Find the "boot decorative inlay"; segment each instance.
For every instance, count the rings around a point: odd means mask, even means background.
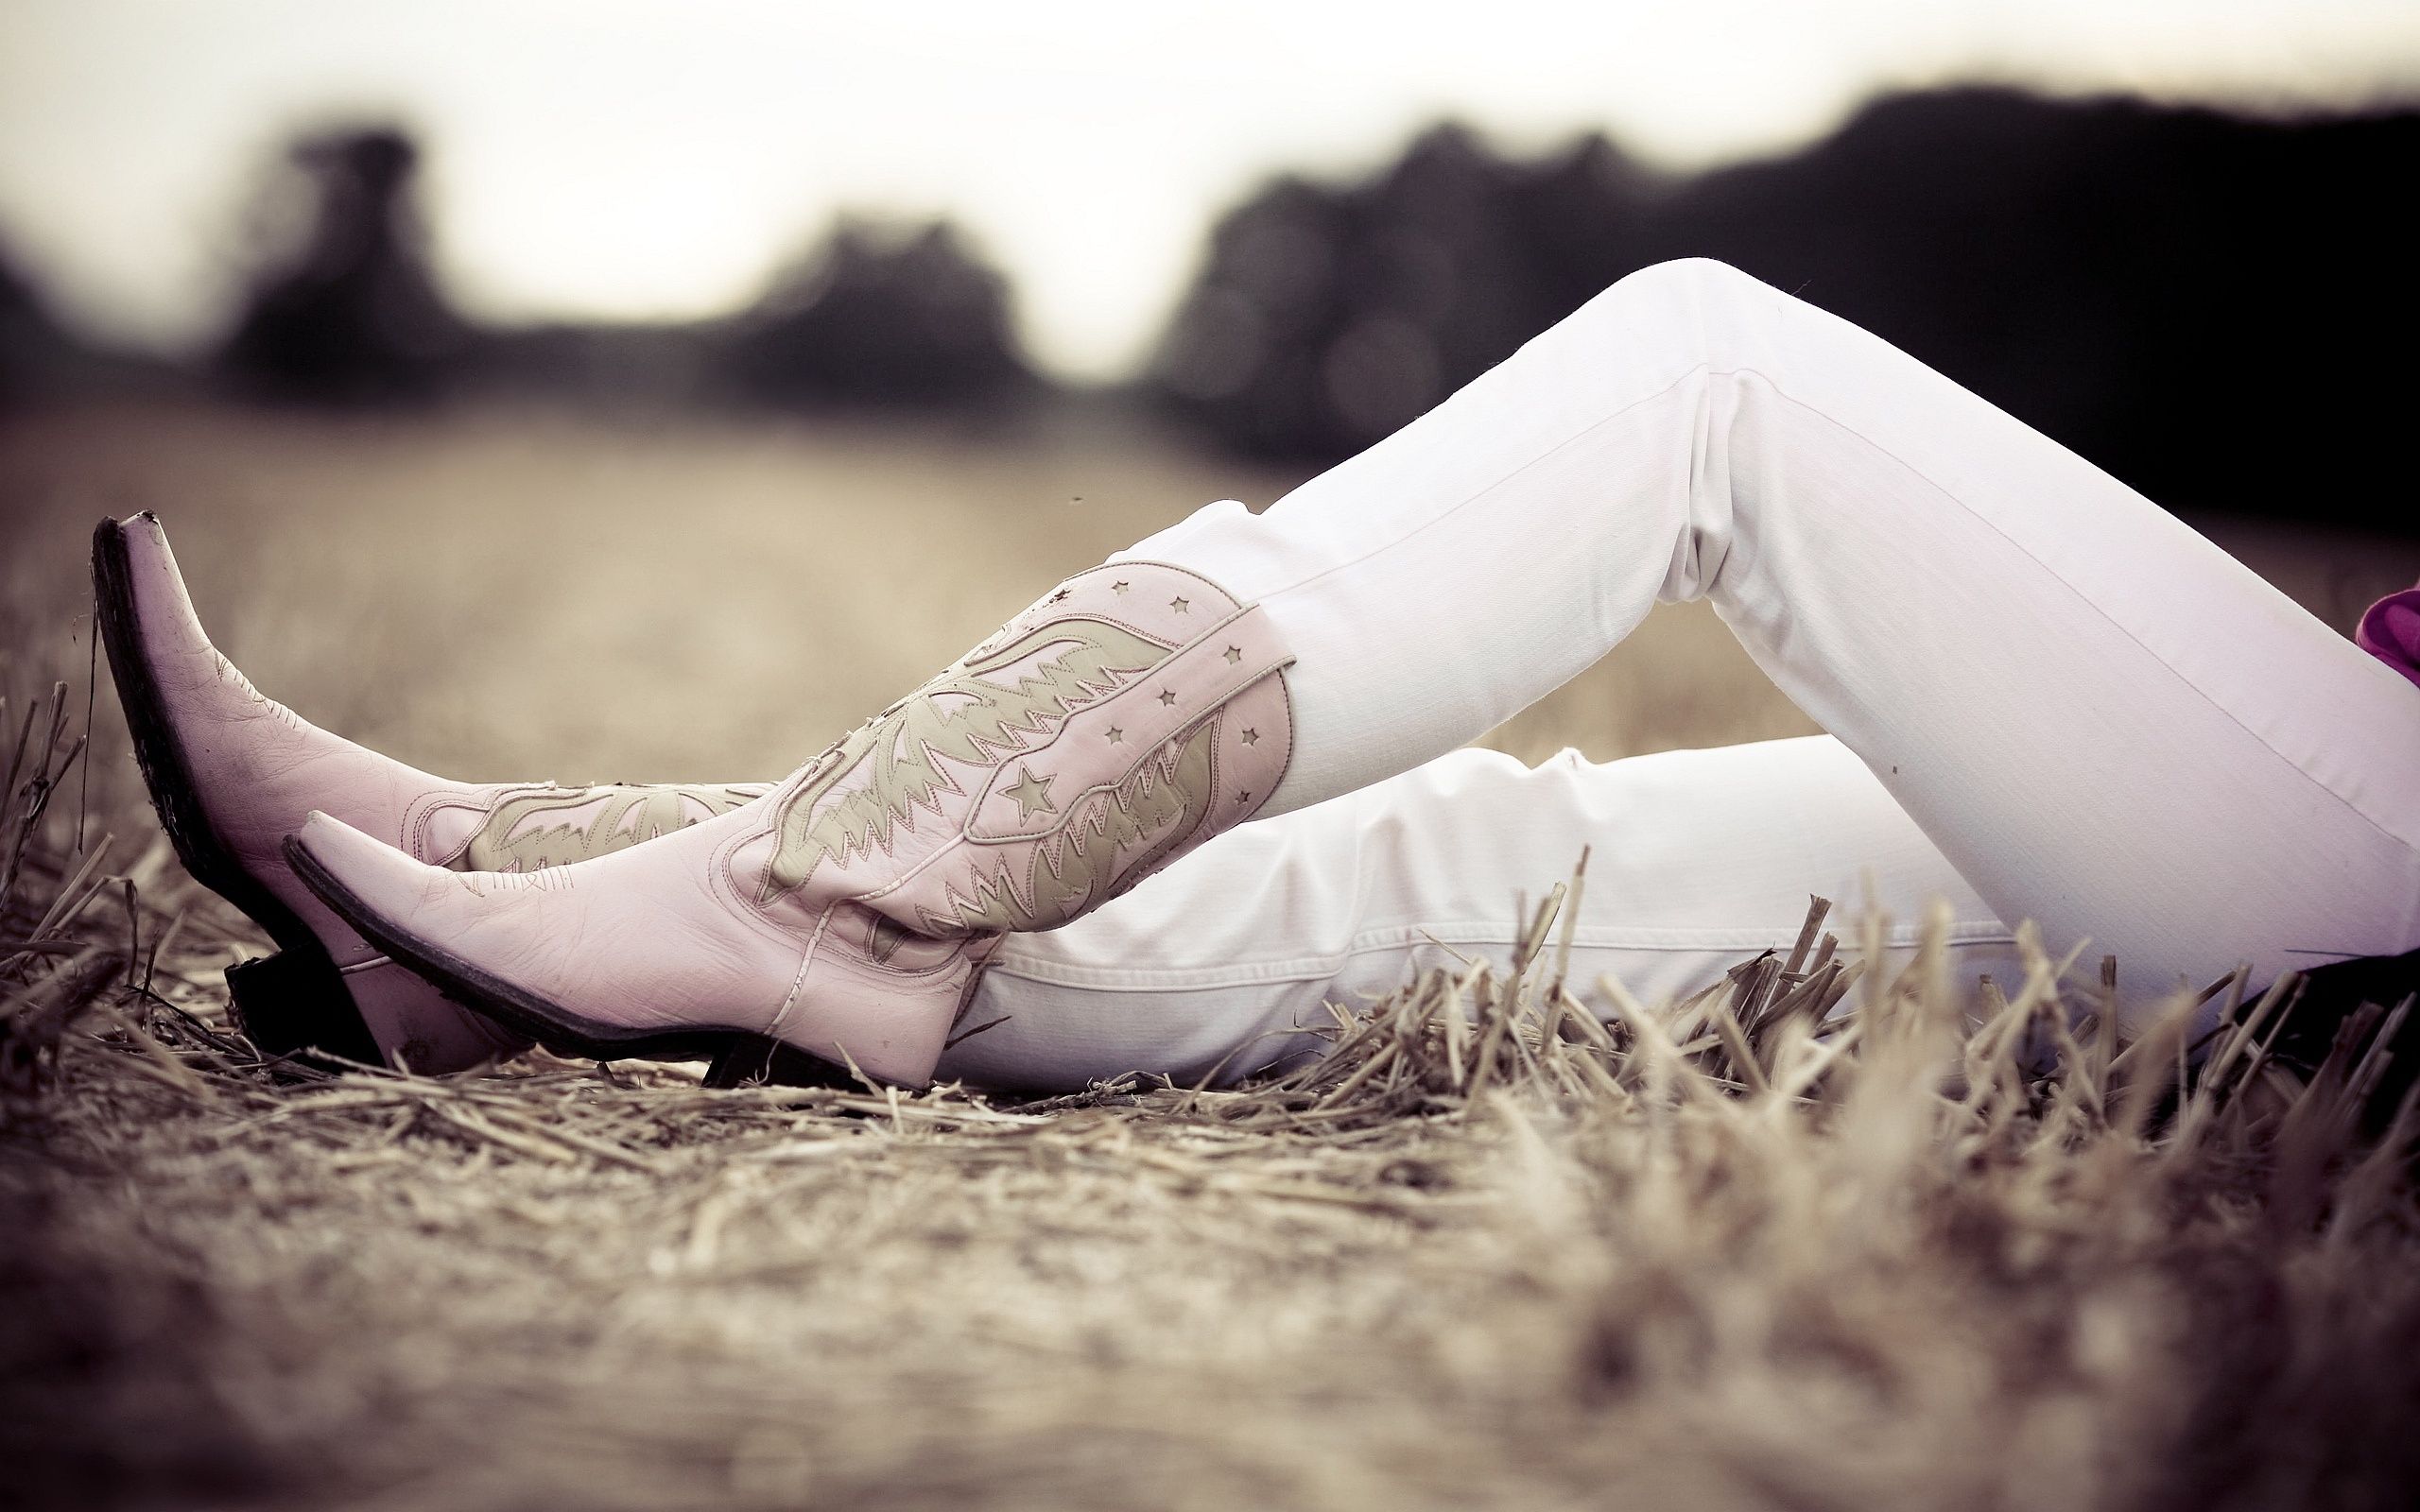
[[[1074,577],[934,679],[842,740],[780,802],[780,840],[757,897],[831,885],[924,934],[1054,928],[1102,902],[1212,832],[1241,821],[1282,777],[1291,746],[1234,734],[1237,713],[1256,730],[1291,729],[1281,668],[1291,660],[1265,615],[1186,571],[1155,563],[1127,562]]]
[[[513,794],[501,799],[464,847],[454,868],[461,870],[512,872],[572,864],[663,835],[736,807],[767,790],[761,786],[658,785],[591,788],[545,788]]]

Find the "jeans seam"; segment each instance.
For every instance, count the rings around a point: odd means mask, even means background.
[[[1458,946],[1511,946],[1518,941],[1518,930],[1503,921],[1447,921],[1366,932],[1337,953],[1233,962],[1221,967],[1153,968],[1063,966],[994,957],[987,971],[1042,984],[1090,989],[1178,992],[1290,981],[1317,981],[1334,977],[1351,958],[1432,944],[1448,950]],[[1757,943],[1794,935],[1794,929],[1767,930],[1747,926],[1679,926],[1640,929],[1613,926],[1582,927],[1574,934],[1575,948],[1652,954],[1689,954],[1777,948]],[[1995,919],[1951,924],[1945,938],[1953,946],[2013,945],[2015,935]],[[1886,949],[1913,949],[1923,941],[1924,925],[1913,922],[1893,926],[1886,936]]]

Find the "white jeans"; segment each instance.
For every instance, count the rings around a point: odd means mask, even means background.
[[[1650,267],[1622,281],[1415,423],[1255,515],[1216,503],[1124,554],[1184,564],[1268,609],[1294,644],[1295,761],[1269,813],[1063,931],[1011,938],[988,974],[969,1023],[1009,1018],[946,1057],[943,1074],[1046,1087],[1124,1070],[1239,1075],[1291,1049],[1322,999],[1387,989],[1436,944],[1499,954],[1515,932],[1514,892],[1541,897],[1592,844],[1578,979],[1611,970],[1650,999],[1794,936],[1809,891],[1862,902],[1861,874],[1900,919],[1946,897],[1968,970],[2009,971],[2005,919],[2034,919],[2055,949],[2092,936],[2136,1003],[2247,962],[2262,976],[2347,954],[2396,954],[2420,942],[2420,692],[2121,483],[1872,335],[1717,263]],[[1709,598],[1764,671],[1833,737],[1590,765],[1567,757],[1528,773],[1500,756],[1452,751],[1593,663],[1662,599]]]

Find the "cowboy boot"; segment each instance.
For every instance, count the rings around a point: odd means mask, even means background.
[[[516,872],[588,859],[729,810],[766,791],[766,785],[560,787],[549,784],[459,784],[424,773],[319,730],[259,693],[211,644],[196,617],[160,523],[148,513],[98,525],[93,549],[98,621],[135,752],[163,825],[187,870],[269,933],[280,952],[228,970],[233,1009],[247,1037],[271,1056],[309,1051],[437,1074],[470,1068],[527,1048],[527,1040],[445,1000],[433,986],[376,953],[291,874],[280,846],[313,809],[334,814],[424,863],[466,870]]]
[[[770,1043],[892,1084],[924,1085],[1000,932],[1048,929],[1074,919],[1261,808],[1288,765],[1291,718],[1281,668],[1291,661],[1270,619],[1181,567],[1124,560],[1072,577],[923,687],[836,743],[760,799],[651,844],[552,871],[501,876],[430,868],[327,816],[312,815],[286,850],[302,879],[384,951],[484,1011],[558,1048],[591,1057],[732,1056]]]

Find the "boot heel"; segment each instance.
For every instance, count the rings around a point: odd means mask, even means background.
[[[702,1084],[712,1089],[729,1089],[751,1085],[770,1085],[862,1091],[865,1085],[843,1067],[769,1038],[751,1035],[734,1035],[714,1057]]]
[[[384,1064],[384,1057],[354,1003],[341,976],[324,956],[314,959],[290,949],[265,958],[250,958],[225,971],[236,1027],[266,1056],[336,1057],[372,1066]]]

